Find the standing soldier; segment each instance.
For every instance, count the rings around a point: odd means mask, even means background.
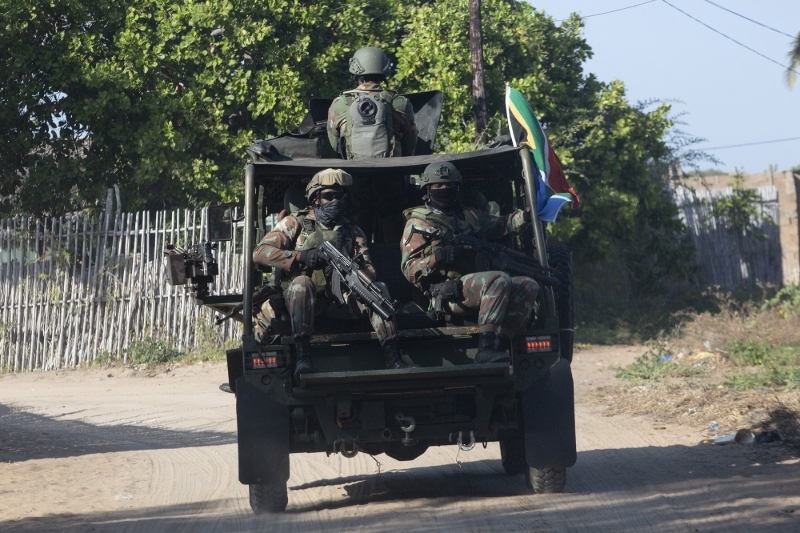
[[[428,295],[440,295],[443,310],[456,315],[467,315],[477,313],[480,329],[478,350],[474,363],[489,363],[510,362],[510,338],[523,331],[532,314],[539,289],[538,284],[531,277],[511,276],[501,271],[477,271],[475,254],[463,246],[443,245],[438,240],[428,241],[421,235],[410,231],[415,228],[431,233],[446,231],[456,233],[471,232],[473,236],[483,239],[497,239],[509,234],[521,232],[531,220],[530,212],[517,210],[504,217],[496,217],[472,208],[462,206],[458,201],[461,175],[454,165],[446,161],[429,164],[420,178],[426,205],[405,210],[407,220],[402,241],[402,271],[408,280]]]
[[[349,71],[357,85],[356,89],[345,91],[332,102],[328,115],[327,132],[332,147],[345,159],[368,159],[414,155],[418,134],[415,123],[413,107],[407,99],[393,91],[384,89],[381,85],[390,73],[391,63],[383,51],[375,46],[358,49],[350,60]]]
[[[310,336],[313,332],[315,317],[339,319],[356,319],[367,314],[382,346],[387,370],[407,367],[401,358],[396,337],[396,327],[393,321],[386,321],[351,295],[347,296],[347,305],[340,308],[330,292],[331,272],[325,269],[325,262],[318,248],[325,241],[330,242],[348,258],[355,259],[374,276],[375,272],[370,260],[366,237],[361,229],[343,216],[347,206],[347,191],[352,185],[352,175],[338,169],[326,169],[315,174],[305,189],[309,208],[286,216],[264,237],[254,252],[254,262],[289,272],[290,284],[283,293],[297,350],[295,376],[312,371],[310,352]],[[275,314],[268,300],[262,307],[258,317],[257,332],[263,336],[267,324]],[[389,298],[385,285],[378,283],[385,296]]]

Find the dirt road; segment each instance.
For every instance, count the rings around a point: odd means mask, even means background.
[[[595,387],[612,379],[608,366],[628,362],[641,351],[619,347],[578,352],[574,365],[577,394],[578,464],[569,470],[567,493],[560,495],[529,495],[522,476],[506,476],[501,467],[497,445],[457,454],[455,446],[430,450],[415,462],[400,463],[382,455],[374,459],[362,453],[353,459],[315,454],[292,456],[288,509],[281,515],[252,517],[245,488],[237,482],[234,396],[217,390],[226,373],[220,364],[184,367],[152,377],[130,376],[122,369],[38,373],[0,376],[0,532],[236,532],[523,531],[598,531],[709,532],[800,531],[800,462],[786,446],[697,446],[703,435],[698,429],[661,425],[647,418],[607,417],[579,401]]]

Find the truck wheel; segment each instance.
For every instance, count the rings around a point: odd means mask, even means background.
[[[528,467],[526,470],[526,486],[538,494],[542,494],[563,493],[566,483],[566,468],[544,468],[540,469]]]
[[[560,281],[560,285],[555,290],[556,307],[560,331],[560,353],[561,357],[571,362],[573,354],[574,324],[573,269],[571,254],[567,245],[552,244],[547,246],[548,254],[548,263],[556,278]]]
[[[286,484],[279,485],[275,484],[267,484],[249,485],[250,506],[255,514],[272,513],[276,513],[284,511],[288,503],[288,494]]]
[[[527,468],[525,456],[524,439],[505,439],[500,441],[501,461],[503,467],[507,474],[512,475],[517,475],[523,473]]]

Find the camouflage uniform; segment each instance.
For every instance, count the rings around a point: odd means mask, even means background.
[[[382,344],[396,338],[396,327],[392,321],[385,321],[366,306],[356,301],[352,295],[347,295],[347,306],[339,307],[329,288],[329,277],[323,269],[311,270],[300,263],[298,259],[301,251],[320,245],[323,239],[332,242],[349,258],[361,253],[362,265],[374,275],[374,269],[370,260],[366,237],[359,227],[348,222],[328,229],[316,221],[313,209],[286,216],[264,237],[254,251],[254,261],[259,264],[284,270],[289,273],[291,280],[284,293],[285,300],[292,326],[294,336],[307,336],[313,333],[315,317],[351,320],[367,315]],[[257,317],[255,328],[257,337],[261,338],[275,313],[269,302],[264,302]],[[389,298],[385,285],[377,282],[384,294]]]
[[[391,157],[409,156],[414,154],[418,136],[418,132],[415,124],[413,107],[407,99],[392,91],[384,90],[379,83],[368,81],[356,87],[355,91],[363,91],[372,94],[379,93],[384,101],[391,102],[392,107],[391,120],[391,130],[394,136],[394,148]],[[328,114],[327,130],[330,143],[334,150],[339,150],[340,139],[346,135],[349,106],[344,94],[336,98],[330,106]]]
[[[462,207],[458,217],[448,216],[427,206],[422,206],[405,211],[407,221],[402,241],[402,271],[406,278],[413,284],[424,291],[432,284],[454,279],[462,279],[464,300],[460,302],[446,302],[447,311],[455,315],[465,315],[477,313],[481,332],[499,332],[511,337],[522,331],[533,313],[539,286],[532,278],[521,276],[512,276],[500,271],[480,271],[476,264],[481,256],[462,257],[456,264],[438,265],[434,254],[442,245],[440,241],[428,242],[420,235],[415,233],[409,238],[411,229],[415,227],[426,232],[437,232],[444,228],[459,233],[466,231],[485,239],[495,239],[523,230],[527,224],[524,220],[524,211],[517,210],[505,217],[495,217],[470,207]]]

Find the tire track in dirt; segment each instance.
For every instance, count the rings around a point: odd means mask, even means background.
[[[177,377],[119,378],[110,386],[96,387],[97,371],[0,377],[0,531],[37,532],[41,531],[132,533],[290,532],[467,531],[619,531],[623,532],[764,531],[800,531],[800,462],[785,446],[713,447],[695,445],[703,435],[689,428],[657,429],[649,418],[603,417],[596,408],[577,405],[578,464],[568,471],[567,493],[559,495],[530,495],[521,476],[507,476],[502,468],[496,443],[458,454],[456,445],[430,449],[414,462],[397,462],[381,454],[381,474],[373,458],[362,453],[352,459],[321,454],[292,455],[287,512],[269,516],[253,516],[249,508],[247,488],[238,483],[233,397],[216,390],[225,370],[220,365],[177,370]],[[586,365],[576,364],[576,383],[598,373],[588,352],[579,353]]]

